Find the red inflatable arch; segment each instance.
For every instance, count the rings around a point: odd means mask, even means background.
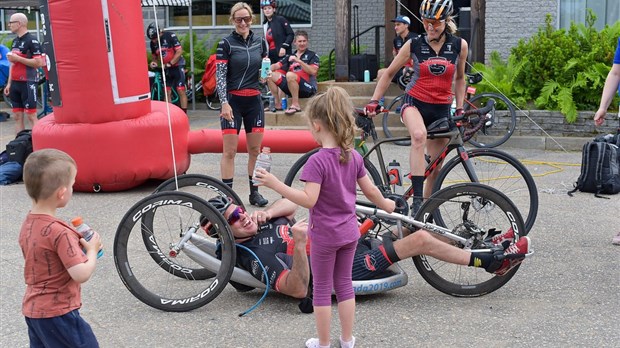
[[[171,118],[169,123],[165,102],[151,102],[149,95],[145,41],[142,30],[142,13],[139,1],[115,0],[88,1],[80,0],[48,0],[41,10],[44,35],[43,47],[49,57],[48,66],[54,112],[42,119],[33,130],[33,143],[35,150],[45,148],[58,148],[68,153],[77,161],[78,173],[74,189],[78,191],[119,191],[139,185],[150,178],[165,179],[174,175],[170,131],[172,131],[177,174],[189,169],[190,160],[187,141],[189,126],[187,116],[177,107],[170,105]]]

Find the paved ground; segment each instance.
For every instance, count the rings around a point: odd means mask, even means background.
[[[409,285],[384,294],[358,298],[356,332],[359,347],[541,347],[617,347],[620,327],[620,247],[611,246],[611,237],[620,230],[620,195],[607,200],[581,193],[571,198],[565,194],[579,175],[580,152],[548,152],[532,146],[528,149],[512,148],[505,149],[520,159],[529,159],[528,169],[535,175],[540,197],[538,218],[531,234],[535,255],[523,265],[514,278],[500,290],[480,298],[464,299],[447,296],[435,290],[422,280],[409,260],[400,262],[409,275]],[[92,326],[102,347],[164,347],[168,346],[201,347],[302,347],[305,340],[315,333],[313,316],[299,313],[296,301],[271,293],[260,307],[246,317],[240,318],[236,315],[252,306],[262,295],[257,291],[239,294],[230,286],[212,303],[188,313],[168,313],[153,309],[136,300],[123,285],[116,271],[111,250],[116,228],[125,211],[155,188],[154,182],[126,192],[110,193],[76,193],[72,202],[58,213],[67,220],[77,215],[83,215],[102,235],[106,251],[93,278],[83,286],[83,306],[81,313]],[[23,261],[17,241],[19,227],[30,206],[23,184],[0,187],[1,210],[0,219],[0,272],[1,324],[0,347],[26,347],[28,343],[26,328],[20,309],[23,292]],[[188,173],[201,173],[219,177],[219,155],[215,154],[194,155]],[[237,161],[236,191],[246,200],[248,191],[245,176],[246,154],[240,154]],[[273,172],[282,179],[298,154],[274,154]],[[192,128],[217,127],[217,117],[202,111],[190,113]],[[13,120],[0,124],[1,146],[12,138]],[[406,156],[403,148],[392,148],[388,156]],[[337,342],[337,326],[332,327],[332,343]],[[262,190],[270,200],[277,199],[276,193]]]

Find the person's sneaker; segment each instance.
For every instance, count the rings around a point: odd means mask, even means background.
[[[259,207],[263,207],[267,205],[268,204],[268,200],[263,197],[258,191],[253,191],[249,196],[249,201],[251,205],[254,205]]]
[[[319,339],[317,338],[311,338],[306,341],[305,346],[308,348],[328,348],[331,346],[329,345],[325,346],[321,346],[319,343]]]
[[[509,246],[504,252],[503,256],[503,260],[501,266],[496,270],[493,273],[499,276],[502,276],[506,274],[511,270],[522,262],[530,251],[531,242],[529,237],[525,236],[520,238],[517,242]]]
[[[423,203],[423,199],[419,197],[414,197],[411,204],[410,209],[410,216],[414,219],[416,215]]]
[[[614,238],[613,236],[612,243],[614,245],[619,245],[620,247],[620,233],[618,233]]]
[[[494,230],[489,232],[489,237],[485,238],[485,242],[490,243],[496,245],[501,245],[507,247],[514,242],[515,235],[513,229],[509,228],[507,232],[501,233]],[[507,241],[508,245],[505,244]]]

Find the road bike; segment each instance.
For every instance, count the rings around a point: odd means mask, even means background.
[[[525,166],[514,157],[500,150],[488,148],[466,150],[463,143],[468,140],[486,123],[489,110],[493,108],[493,101],[489,101],[486,107],[478,109],[468,109],[462,116],[440,119],[428,127],[427,138],[432,139],[443,138],[449,141],[435,159],[427,158],[428,163],[423,176],[427,177],[434,171],[453,149],[458,153],[442,166],[434,185],[433,192],[455,183],[476,182],[492,186],[507,195],[516,205],[525,218],[526,229],[530,230],[534,225],[538,210],[538,197],[537,188],[532,176]],[[413,187],[409,186],[404,192],[395,192],[394,177],[390,178],[382,150],[383,145],[405,141],[410,141],[410,137],[379,139],[372,119],[365,116],[363,109],[356,109],[356,123],[361,130],[361,136],[356,142],[355,149],[364,157],[364,164],[368,174],[373,181],[386,195],[392,193],[402,194],[406,201],[413,198]],[[318,148],[305,154],[292,165],[284,181],[285,184],[301,189],[304,184],[299,179],[302,169],[310,156],[317,152]],[[368,148],[365,141],[369,138],[373,140],[373,146]],[[407,174],[399,178],[403,182],[409,182]]]
[[[495,103],[493,108],[487,112],[487,119],[481,129],[481,133],[476,133],[467,141],[475,147],[484,148],[491,148],[496,147],[506,142],[514,132],[516,125],[516,113],[514,104],[504,96],[500,94],[488,92],[476,94],[476,88],[472,86],[482,80],[482,76],[479,72],[475,74],[467,74],[468,85],[466,89],[466,96],[464,102],[464,110],[480,109],[492,99]],[[392,100],[388,107],[383,113],[382,126],[384,134],[388,138],[394,137],[394,127],[403,126],[400,120],[400,114],[405,92]],[[400,79],[399,85],[406,86],[411,74],[403,74]],[[405,146],[411,145],[409,140],[396,141],[395,144]]]
[[[149,76],[152,80],[151,87],[151,99],[159,101],[166,101],[166,87],[163,80],[162,76],[162,72],[159,70],[149,71]],[[171,94],[169,102],[178,106],[179,104],[179,96],[177,91],[175,88],[171,88]]]
[[[153,194],[139,201],[128,210],[117,228],[113,249],[116,268],[124,284],[135,297],[147,305],[164,311],[181,312],[196,309],[214,300],[231,280],[250,288],[266,289],[267,285],[257,280],[247,271],[235,266],[236,250],[231,231],[223,216],[205,200],[209,197],[226,195],[239,205],[243,206],[237,195],[221,181],[211,177],[196,174],[171,179],[159,186]],[[490,243],[488,237],[493,233],[513,229],[516,240],[527,233],[523,220],[516,206],[502,193],[490,187],[474,183],[454,185],[436,192],[422,206],[415,218],[399,213],[389,214],[363,202],[357,204],[356,209],[362,232],[372,245],[382,244],[382,232],[390,230],[402,237],[404,225],[425,229],[452,244],[475,253],[494,251],[497,247]],[[500,277],[477,268],[454,265],[422,255],[412,258],[423,279],[438,290],[454,296],[465,297],[480,296],[499,289],[513,277],[519,266]],[[355,295],[369,295],[394,289],[408,284],[408,276],[397,263],[375,279],[353,281]],[[203,228],[208,220],[216,231],[207,234]]]

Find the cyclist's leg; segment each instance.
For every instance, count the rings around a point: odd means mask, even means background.
[[[416,101],[407,94],[401,112],[401,119],[408,131],[411,138],[411,143],[409,155],[411,178],[413,188],[414,201],[419,207],[423,194],[423,189],[424,175],[426,164],[424,156],[426,140],[426,127],[418,106]]]
[[[174,73],[175,77],[173,82],[176,89],[179,97],[179,101],[181,109],[185,112],[187,112],[188,98],[187,99],[185,80],[186,80],[184,71],[183,67],[179,66]]]
[[[274,71],[271,76],[267,80],[268,86],[271,93],[271,95],[274,99],[274,106],[277,110],[281,110],[282,108],[281,104],[281,100],[278,96],[279,90],[279,83],[283,77],[281,71]]]
[[[430,157],[432,161],[433,160],[438,157],[448,142],[450,140],[446,138],[441,138],[437,139],[428,139],[426,142],[426,149],[427,153]],[[426,178],[424,189],[424,197],[427,198],[431,196],[433,192],[434,183],[440,171],[443,161],[443,160],[436,165]]]

